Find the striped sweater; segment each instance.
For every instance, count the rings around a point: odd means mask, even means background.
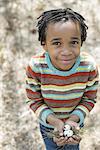
[[[93,58],[89,54],[85,53],[81,53],[73,67],[70,70],[66,71],[62,71],[55,68],[52,64],[50,60],[49,56],[47,52],[44,53],[40,55],[33,56],[28,65],[26,71],[27,78],[26,79],[26,91],[28,99],[27,103],[29,104],[30,108],[34,111],[38,118],[40,123],[45,126],[53,128],[53,126],[49,125],[46,121],[47,116],[50,114],[55,114],[60,120],[65,121],[70,115],[74,114],[79,116],[80,120],[79,124],[81,125],[84,121],[85,116],[91,111],[94,106],[96,102],[97,89],[98,85],[98,72],[96,64]]]

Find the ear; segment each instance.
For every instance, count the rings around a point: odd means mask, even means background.
[[[46,51],[47,51],[47,46],[45,42],[42,42],[43,49]]]

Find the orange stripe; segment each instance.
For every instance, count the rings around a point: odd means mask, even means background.
[[[67,79],[65,80],[72,78],[73,77],[84,76],[88,76],[89,74],[89,72],[80,72],[73,74],[69,76],[61,76],[48,74],[42,74],[42,75],[39,73],[33,72],[33,71],[29,65],[27,68],[27,71],[28,69],[29,73],[31,73],[31,75],[35,76],[33,75],[37,76],[41,76],[40,75],[45,78],[47,78],[45,77],[49,78],[62,79],[60,80],[65,79]]]
[[[69,86],[73,85],[72,86],[75,84],[83,84],[88,82],[73,82],[75,83],[63,84],[59,84],[61,85],[55,84],[51,84],[51,86],[58,86],[58,87],[62,86],[66,86],[71,85]],[[50,84],[41,84],[47,86]]]
[[[92,102],[91,102],[87,102],[93,109],[94,105]]]
[[[34,72],[33,71],[29,65],[27,68],[27,70],[31,75],[36,76],[40,76],[42,74]]]
[[[31,57],[34,59],[35,58],[45,58],[45,56],[43,55],[40,56],[36,55]]]
[[[27,93],[32,94],[40,94],[37,92],[33,92],[32,90],[28,89],[26,89]]]
[[[91,111],[86,105],[82,103],[82,104],[79,105],[82,106],[83,106],[89,110],[87,111]]]
[[[62,80],[63,79],[67,79],[65,80],[72,78],[73,77],[84,76],[88,76],[90,74],[87,72],[80,72],[73,74],[69,76],[61,76],[48,74],[42,74],[42,77],[46,78],[45,77],[51,78],[60,79]]]
[[[54,103],[62,103],[60,104],[67,103],[65,104],[70,103],[77,101],[81,100],[79,99],[81,98],[77,98],[69,100],[56,100],[44,98],[44,101],[48,101]]]

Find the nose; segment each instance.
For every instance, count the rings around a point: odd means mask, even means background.
[[[72,51],[69,49],[71,48],[65,47],[63,48],[62,49],[61,54],[63,55],[67,55],[67,56],[72,54]]]

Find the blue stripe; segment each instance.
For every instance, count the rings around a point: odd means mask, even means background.
[[[40,119],[41,120],[45,123],[47,123],[47,119],[48,115],[53,114],[53,111],[49,109],[45,109],[45,110],[41,112]]]
[[[74,110],[71,114],[77,115],[80,119],[79,124],[81,127],[81,124],[85,123],[84,122],[84,116],[82,112],[83,111],[78,110]]]
[[[67,100],[81,97],[83,94],[83,92],[79,92],[81,93],[73,93],[64,95],[52,94],[42,94],[44,98],[46,98],[58,100]]]
[[[59,70],[53,66],[53,64],[51,62],[48,52],[46,52],[45,55],[46,61],[50,69],[53,70],[53,73],[64,76],[69,75],[76,72],[76,70],[80,63],[80,56],[77,58],[76,62],[72,68],[68,71],[67,69],[67,71],[63,71]]]

